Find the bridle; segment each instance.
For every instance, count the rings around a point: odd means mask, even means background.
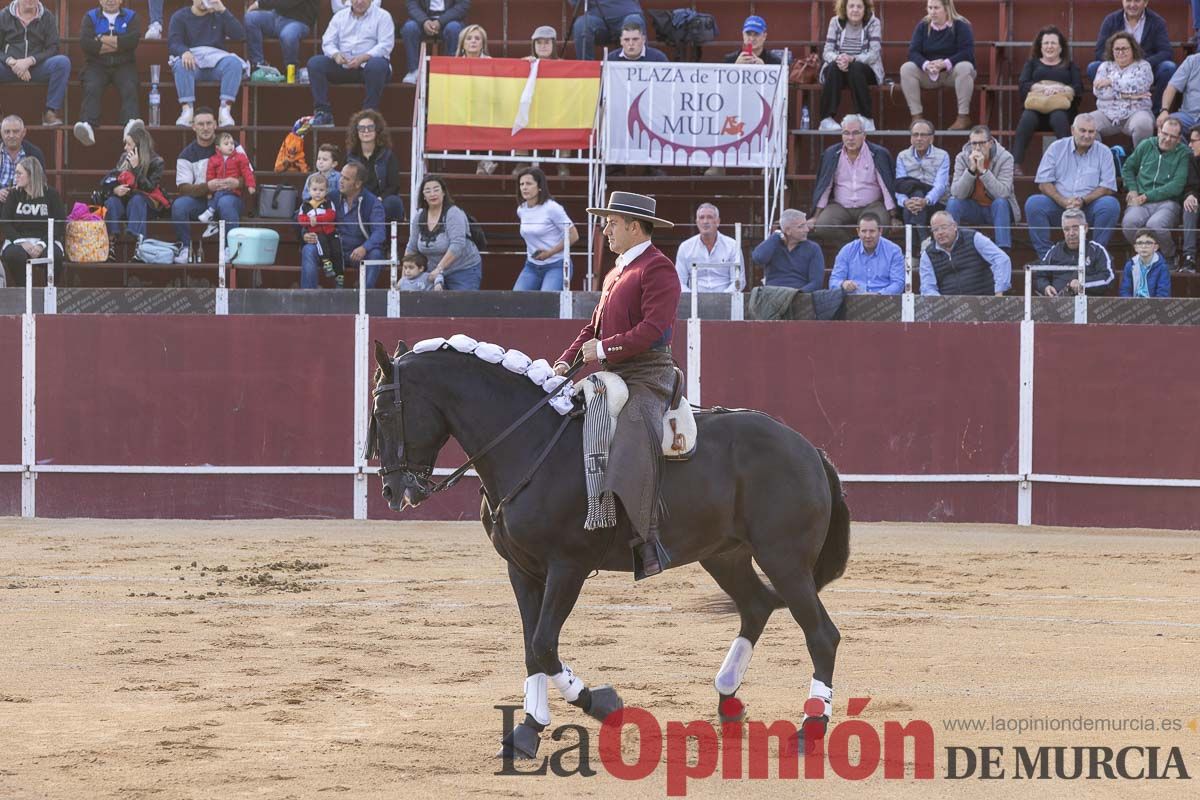
[[[400,360],[406,353],[392,361],[393,382],[375,387],[372,393],[373,399],[392,391],[392,403],[373,413],[369,425],[365,456],[368,460],[377,454],[381,457],[378,473],[381,479],[398,472],[410,478],[417,489],[427,497],[452,487],[482,458],[516,430],[556,396],[557,391],[548,393],[471,458],[440,482],[434,483],[432,479],[433,465],[410,465],[407,460],[408,453],[401,384],[399,378]],[[379,448],[379,427],[390,421],[397,416],[399,423],[399,445],[400,461],[387,467]],[[569,414],[565,416],[557,431],[525,476],[517,485],[495,508],[493,516],[498,516],[500,509],[526,485],[562,434],[574,415]],[[582,358],[577,357],[564,376],[566,383],[583,365]]]

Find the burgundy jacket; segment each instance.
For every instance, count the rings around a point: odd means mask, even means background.
[[[589,322],[558,360],[570,364],[584,343],[593,338],[600,339],[606,361],[613,363],[625,362],[657,346],[670,345],[681,292],[681,285],[672,261],[652,244],[636,259],[619,272],[612,270],[605,276],[600,300]]]

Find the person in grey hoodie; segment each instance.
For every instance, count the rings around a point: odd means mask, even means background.
[[[971,129],[968,141],[956,157],[954,167],[947,210],[959,224],[993,225],[993,239],[1000,248],[1007,250],[1012,248],[1011,226],[1020,220],[1020,205],[1015,196],[1013,175],[1014,157],[993,138],[988,126],[978,125]]]
[[[0,83],[21,82],[48,83],[48,90],[42,124],[48,126],[62,125],[63,121],[61,116],[71,67],[69,57],[59,54],[58,22],[54,14],[47,10],[39,0],[14,0],[0,14],[0,56],[4,60],[0,65]]]

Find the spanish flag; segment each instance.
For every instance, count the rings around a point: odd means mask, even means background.
[[[600,88],[601,62],[565,60],[473,59],[436,56],[430,59],[430,70],[426,141],[429,150],[455,150],[572,149],[588,147],[596,112]]]

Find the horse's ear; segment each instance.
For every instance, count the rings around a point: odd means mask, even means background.
[[[398,358],[408,352],[409,348],[403,340],[398,340],[395,352],[392,358]]]
[[[392,360],[388,355],[385,348],[379,340],[374,340],[374,353],[375,359],[380,370],[390,379],[392,371]]]

